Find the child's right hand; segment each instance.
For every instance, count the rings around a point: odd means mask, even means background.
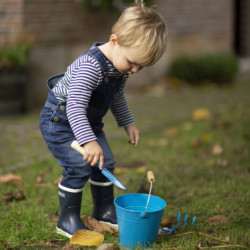
[[[84,151],[84,155],[83,159],[87,162],[92,166],[94,167],[99,161],[99,167],[101,171],[103,169],[104,161],[103,151],[102,150],[98,143],[96,141],[92,141],[87,143],[83,145]]]

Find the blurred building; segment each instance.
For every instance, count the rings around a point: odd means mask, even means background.
[[[108,41],[111,27],[117,18],[116,14],[105,11],[98,11],[90,12],[83,8],[77,0],[0,0],[0,46],[14,42],[21,36],[34,37],[35,43],[30,60],[30,79],[28,85],[28,107],[41,106],[46,97],[47,91],[45,83],[49,76],[66,71],[67,66],[78,56],[91,46],[94,41]],[[168,65],[172,58],[184,53],[227,52],[235,53],[241,57],[250,57],[250,1],[244,0],[155,0],[158,10],[165,18],[169,29],[169,33],[167,53],[163,57],[155,66],[145,69],[130,79],[131,86],[145,84],[158,80],[166,74]]]

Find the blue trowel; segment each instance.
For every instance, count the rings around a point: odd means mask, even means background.
[[[111,172],[105,168],[104,167],[101,171],[102,174],[114,184],[121,189],[126,190],[126,188]],[[84,155],[84,151],[83,147],[80,146],[76,140],[71,143],[71,147],[83,155]],[[98,168],[99,167],[99,163],[97,163]]]

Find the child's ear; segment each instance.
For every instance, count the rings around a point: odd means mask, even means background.
[[[116,45],[118,43],[117,39],[117,35],[115,34],[111,34],[109,41],[111,45]]]

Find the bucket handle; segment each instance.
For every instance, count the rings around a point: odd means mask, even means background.
[[[149,202],[152,189],[152,185],[155,180],[155,179],[154,175],[152,171],[148,171],[147,174],[147,178],[150,183],[149,195],[148,196],[147,203],[146,205],[145,212],[143,212],[141,213],[141,217],[144,218],[146,217],[146,214]]]

